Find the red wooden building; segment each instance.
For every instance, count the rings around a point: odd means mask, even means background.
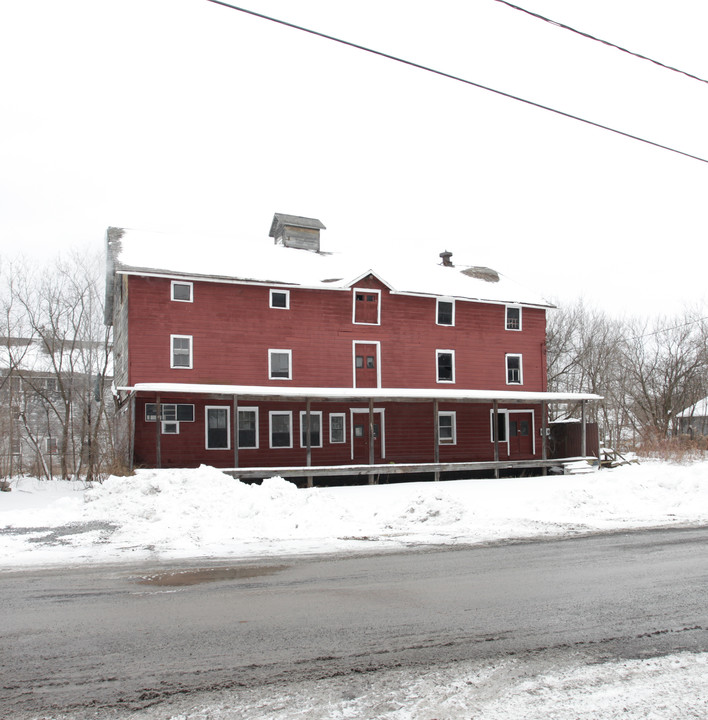
[[[470,463],[500,463],[497,467],[540,465],[545,458],[546,403],[596,400],[597,396],[546,392],[545,334],[547,302],[489,268],[456,265],[447,251],[423,264],[408,255],[368,259],[323,252],[319,245],[322,223],[313,219],[276,214],[269,233],[273,241],[187,238],[115,228],[107,231],[106,322],[113,325],[116,398],[127,462],[138,467],[190,467],[202,464],[237,469],[244,478],[272,474],[272,468],[310,476],[332,472],[334,466],[351,473],[467,469]]]

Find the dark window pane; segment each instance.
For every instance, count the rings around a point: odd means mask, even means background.
[[[176,283],[172,285],[173,291],[173,299],[177,300],[190,301],[191,299],[191,294],[192,286],[188,284]]]
[[[194,405],[190,404],[178,404],[176,407],[176,419],[179,421],[194,421]]]
[[[453,311],[453,306],[452,302],[440,301],[438,304],[438,324],[445,325],[452,325]]]
[[[228,448],[228,410],[225,408],[212,408],[207,410],[207,444],[209,449],[224,449]]]
[[[438,356],[438,380],[445,381],[453,381],[452,357],[452,353],[440,353]]]
[[[290,430],[290,416],[285,414],[277,414],[272,416],[271,435],[271,445],[274,447],[289,447],[291,443]]]
[[[271,292],[271,303],[272,307],[279,308],[287,308],[287,294],[283,292]]]
[[[271,353],[271,378],[290,378],[290,357],[288,353]]]
[[[369,302],[374,302],[375,300],[375,296],[373,295],[367,295],[366,297],[366,301]]]
[[[238,416],[238,440],[240,448],[256,448],[256,415],[255,411],[239,411]]]
[[[520,321],[521,313],[520,308],[507,308],[506,313],[506,325],[507,329],[520,329]]]
[[[371,369],[375,368],[375,361],[374,356],[367,356],[366,365],[367,369]]]

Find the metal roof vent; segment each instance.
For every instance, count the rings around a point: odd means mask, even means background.
[[[442,265],[446,267],[452,267],[453,265],[451,260],[452,256],[452,252],[446,250],[438,255],[442,258]]]
[[[314,252],[320,252],[320,229],[326,229],[322,222],[317,219],[276,213],[272,222],[269,236],[274,238],[275,243],[287,247],[304,249]]]

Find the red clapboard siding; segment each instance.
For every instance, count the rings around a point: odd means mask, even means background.
[[[351,387],[353,383],[353,341],[381,343],[381,381],[383,387],[545,390],[545,310],[523,307],[522,331],[505,330],[505,305],[462,301],[456,302],[454,327],[436,325],[436,298],[393,294],[375,278],[364,278],[354,286],[380,289],[381,325],[353,324],[353,295],[351,291],[290,288],[290,309],[269,308],[269,286],[194,282],[192,303],[170,301],[170,279],[129,276],[130,296],[128,332],[129,384],[144,382],[173,382],[286,386]],[[170,369],[170,338],[170,334],[193,336],[193,369]],[[291,381],[268,379],[268,349],[292,349],[292,377]],[[455,384],[437,383],[436,353],[436,349],[455,351]],[[523,385],[506,386],[505,354],[511,353],[523,355]]]

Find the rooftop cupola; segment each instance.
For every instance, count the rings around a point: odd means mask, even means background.
[[[326,229],[322,222],[317,219],[276,213],[273,218],[269,236],[274,238],[274,243],[287,247],[303,249],[315,252],[320,252],[320,229]]]

